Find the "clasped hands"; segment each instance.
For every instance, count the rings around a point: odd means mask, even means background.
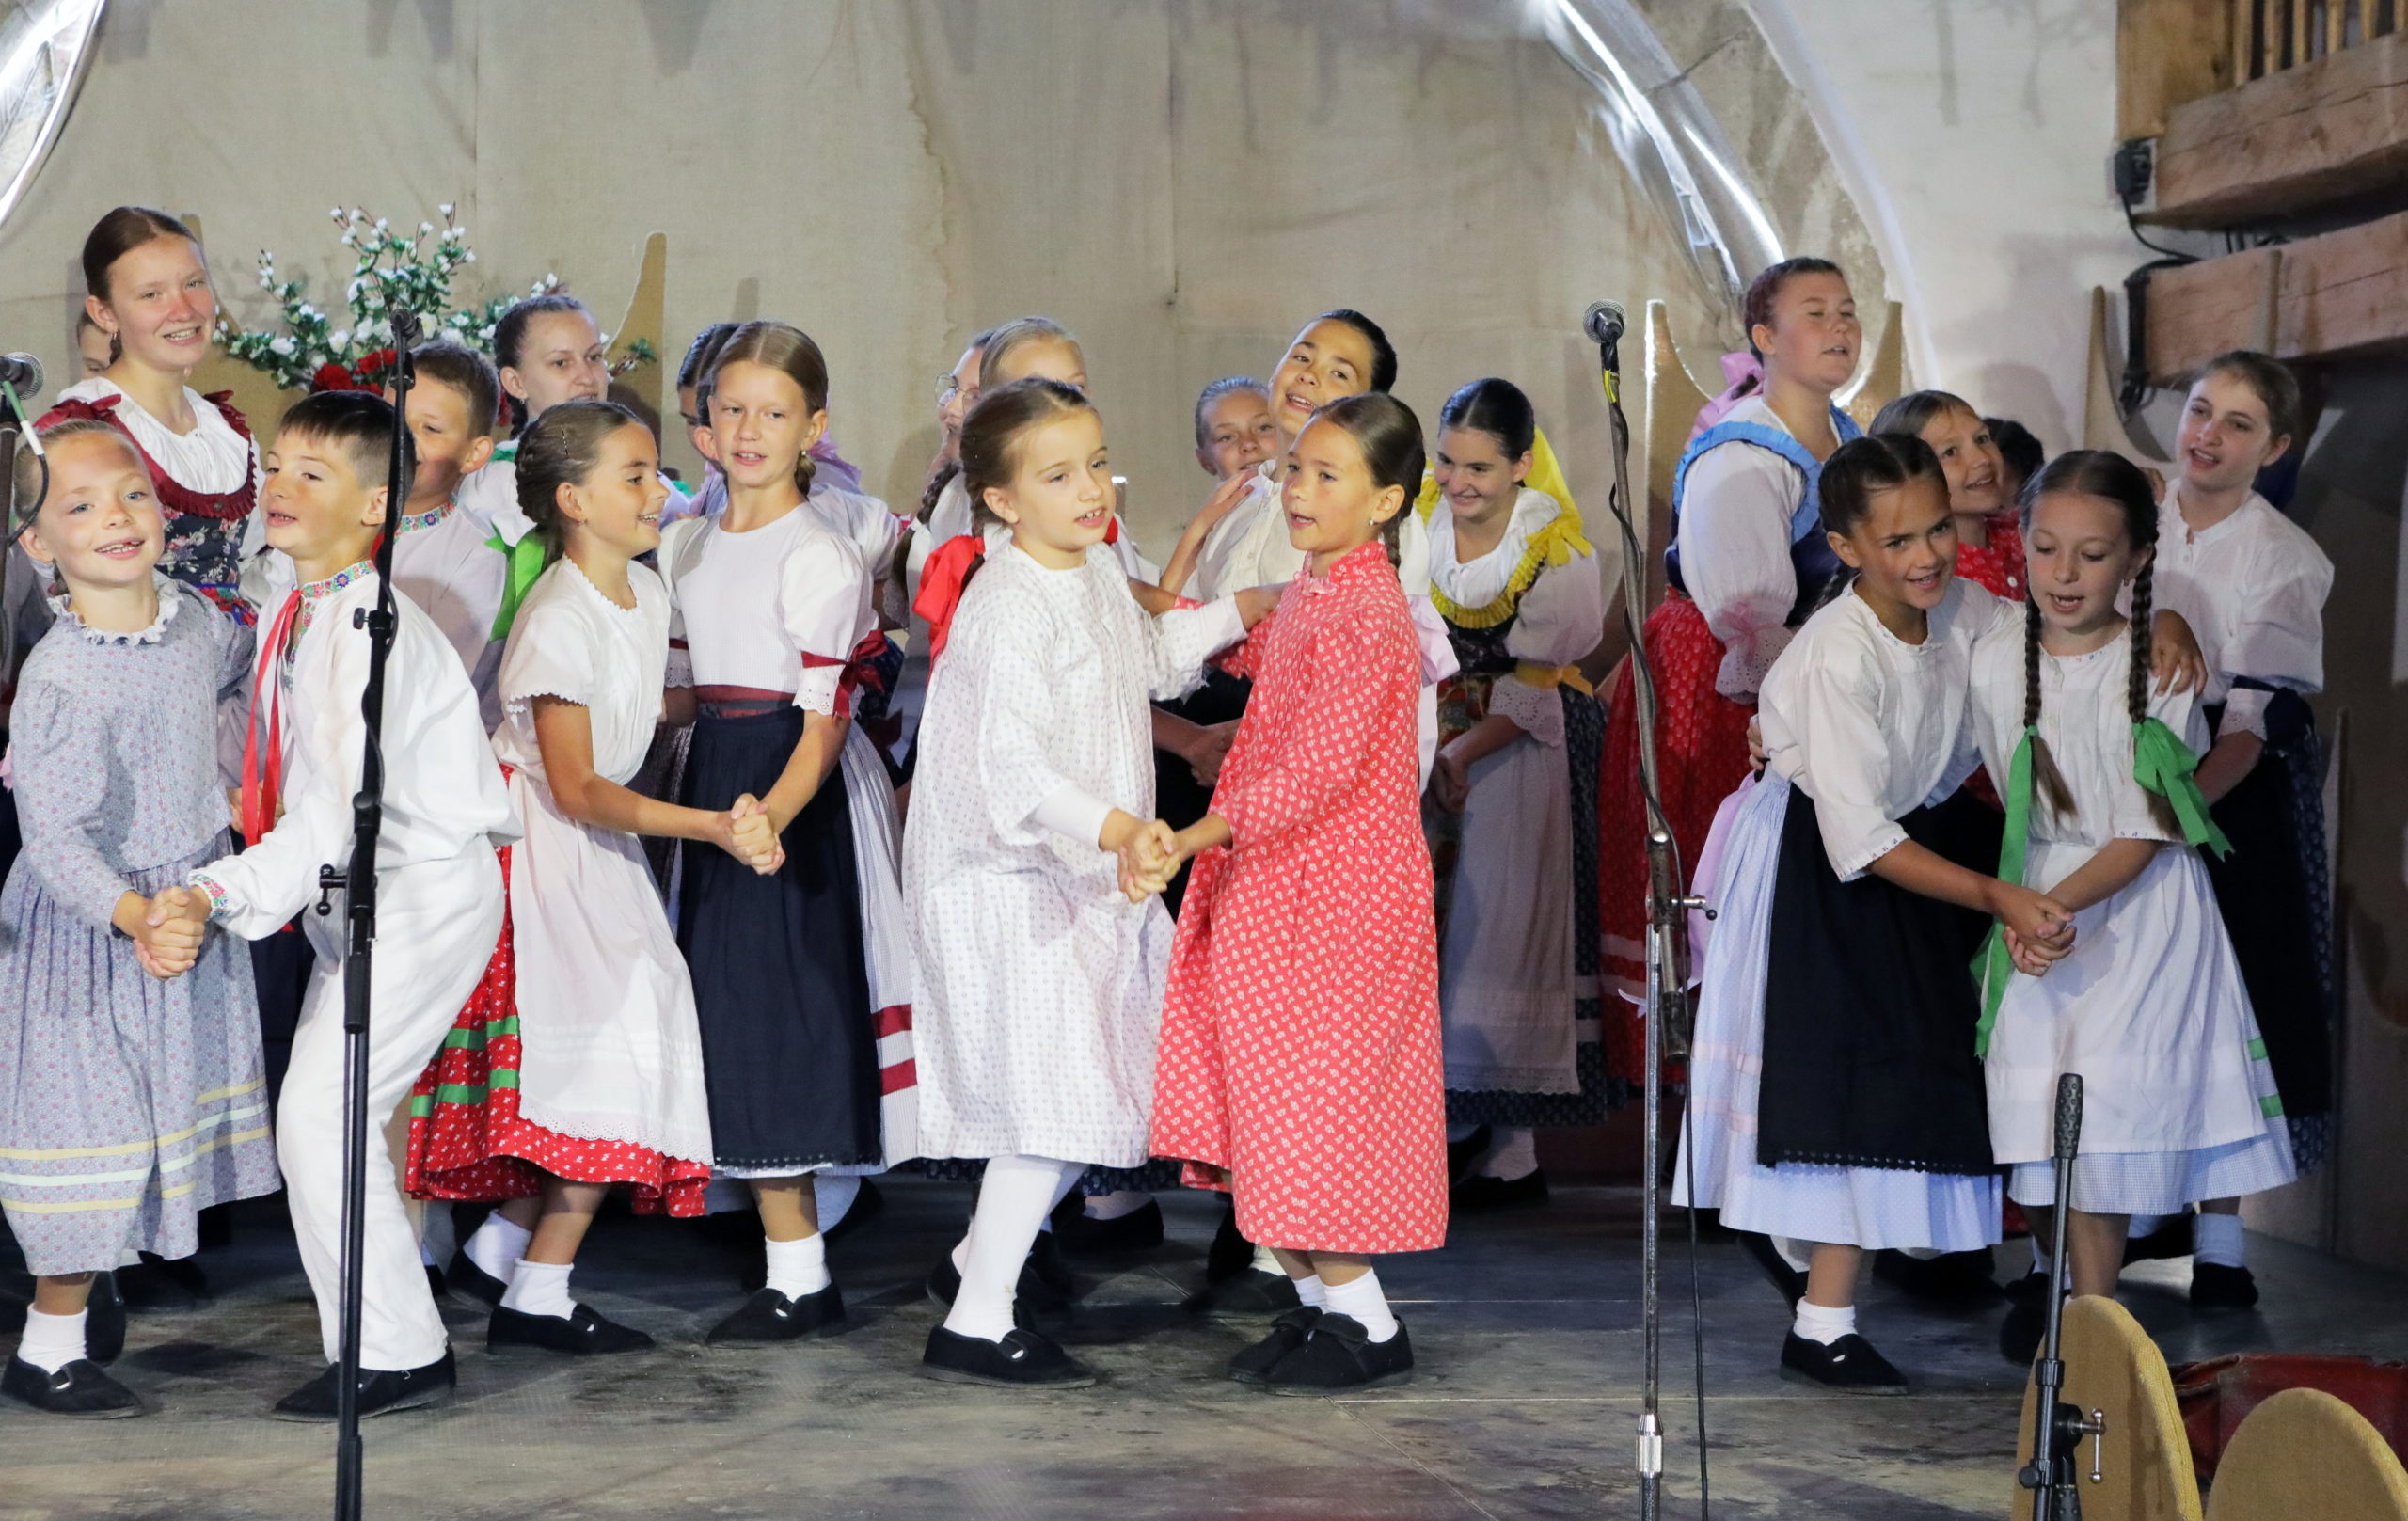
[[[1188,856],[1178,832],[1160,818],[1142,822],[1126,835],[1116,850],[1119,888],[1133,904],[1164,892]]]
[[[778,829],[765,803],[749,793],[739,797],[724,816],[717,816],[711,841],[762,876],[774,874],[785,861]]]
[[[206,895],[191,888],[178,884],[147,898],[129,893],[132,911],[120,914],[119,921],[134,942],[137,962],[147,974],[166,981],[190,970],[195,965],[205,938],[210,913]]]

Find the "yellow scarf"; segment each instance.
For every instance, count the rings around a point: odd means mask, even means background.
[[[1529,588],[1544,568],[1564,565],[1576,557],[1593,552],[1582,533],[1581,518],[1558,461],[1543,431],[1533,438],[1531,469],[1523,485],[1548,495],[1560,505],[1558,515],[1529,536],[1523,555],[1497,598],[1480,608],[1465,608],[1455,603],[1434,582],[1431,593],[1434,604],[1447,621],[1464,628],[1492,628],[1513,616],[1520,595]],[[1414,509],[1426,523],[1442,503],[1433,472],[1427,470]]]

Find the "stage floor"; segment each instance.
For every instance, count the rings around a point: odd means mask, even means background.
[[[1218,1210],[1200,1195],[1170,1201],[1171,1242],[1139,1260],[1079,1264],[1089,1292],[1065,1338],[1106,1374],[1095,1389],[1025,1397],[927,1382],[911,1372],[936,1311],[918,1276],[961,1226],[969,1191],[913,1180],[886,1183],[887,1210],[832,1252],[856,1319],[847,1334],[785,1349],[705,1352],[696,1339],[737,1300],[737,1253],[676,1222],[605,1218],[577,1278],[582,1298],[663,1339],[659,1352],[595,1362],[486,1356],[478,1308],[449,1302],[462,1388],[449,1406],[370,1422],[368,1514],[422,1521],[477,1518],[1567,1518],[1636,1513],[1631,1455],[1640,1357],[1634,1190],[1566,1187],[1548,1205],[1464,1218],[1448,1250],[1383,1264],[1383,1277],[1411,1327],[1423,1371],[1412,1386],[1345,1400],[1275,1399],[1225,1382],[1223,1360],[1255,1332],[1185,1310]],[[1875,1284],[1864,1326],[1918,1386],[1903,1399],[1835,1397],[1780,1381],[1772,1370],[1786,1316],[1735,1247],[1709,1243],[1702,1259],[1715,1513],[1791,1521],[1930,1521],[2006,1514],[2020,1375],[1995,1353],[1996,1308],[1956,1315],[1913,1308]],[[329,1513],[331,1432],[265,1420],[263,1407],[317,1366],[317,1328],[282,1220],[271,1210],[205,1260],[220,1294],[199,1312],[135,1318],[121,1372],[166,1406],[142,1420],[75,1424],[0,1404],[0,1521],[80,1517],[286,1518]],[[2126,1297],[2175,1361],[2257,1346],[2408,1355],[2404,1281],[2261,1240],[2252,1244],[2267,1302],[2260,1313],[2194,1318],[2180,1296],[2188,1261],[2136,1268]],[[1670,1515],[1696,1513],[1687,1245],[1671,1245],[1665,1370]]]

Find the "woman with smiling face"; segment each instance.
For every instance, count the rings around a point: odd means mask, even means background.
[[[1797,257],[1767,268],[1751,283],[1743,307],[1751,348],[1764,362],[1764,387],[1692,442],[1675,470],[1668,595],[1647,621],[1643,639],[1657,688],[1656,750],[1662,802],[1677,844],[1685,885],[1692,879],[1717,808],[1748,772],[1747,729],[1763,679],[1840,569],[1819,523],[1818,483],[1823,461],[1860,431],[1831,399],[1854,372],[1862,336],[1852,293],[1838,266],[1820,259]],[[1645,984],[1646,808],[1640,793],[1632,673],[1625,667],[1615,690],[1600,786],[1602,917],[1609,978],[1635,1004]],[[1635,1081],[1643,1075],[1639,1022],[1624,1017],[1607,1022],[1615,1075]]]
[[[1423,812],[1434,863],[1450,1142],[1470,1143],[1487,1126],[1486,1156],[1451,1191],[1458,1210],[1545,1198],[1532,1126],[1598,1122],[1606,1110],[1595,938],[1596,780],[1605,718],[1575,664],[1599,643],[1605,613],[1603,583],[1574,505],[1530,484],[1538,430],[1529,399],[1509,381],[1489,377],[1459,388],[1441,409],[1431,496],[1424,497],[1434,594],[1461,670],[1440,686],[1440,750]]]
[[[87,290],[86,314],[109,340],[113,359],[101,374],[66,388],[40,423],[44,428],[78,416],[107,421],[134,442],[157,482],[166,537],[160,568],[246,624],[253,614],[238,590],[242,554],[257,498],[259,461],[247,424],[224,393],[204,397],[187,385],[213,341],[217,310],[201,247],[190,230],[174,218],[150,208],[120,206],[102,217],[89,232],[81,256]]]

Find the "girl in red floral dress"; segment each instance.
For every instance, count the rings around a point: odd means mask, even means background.
[[[1423,672],[1413,622],[1390,557],[1399,515],[1420,483],[1424,455],[1418,419],[1392,396],[1368,392],[1324,405],[1296,440],[1282,501],[1291,543],[1309,559],[1273,616],[1232,662],[1254,681],[1253,697],[1223,766],[1210,814],[1175,836],[1155,882],[1197,856],[1174,946],[1157,1072],[1152,1149],[1186,1160],[1191,1183],[1233,1190],[1240,1230],[1275,1250],[1303,1302],[1231,1361],[1232,1377],[1288,1394],[1401,1383],[1414,1367],[1409,1340],[1382,1294],[1370,1255],[1441,1246],[1447,1219],[1444,1102],[1430,861],[1419,825],[1417,738]]]

